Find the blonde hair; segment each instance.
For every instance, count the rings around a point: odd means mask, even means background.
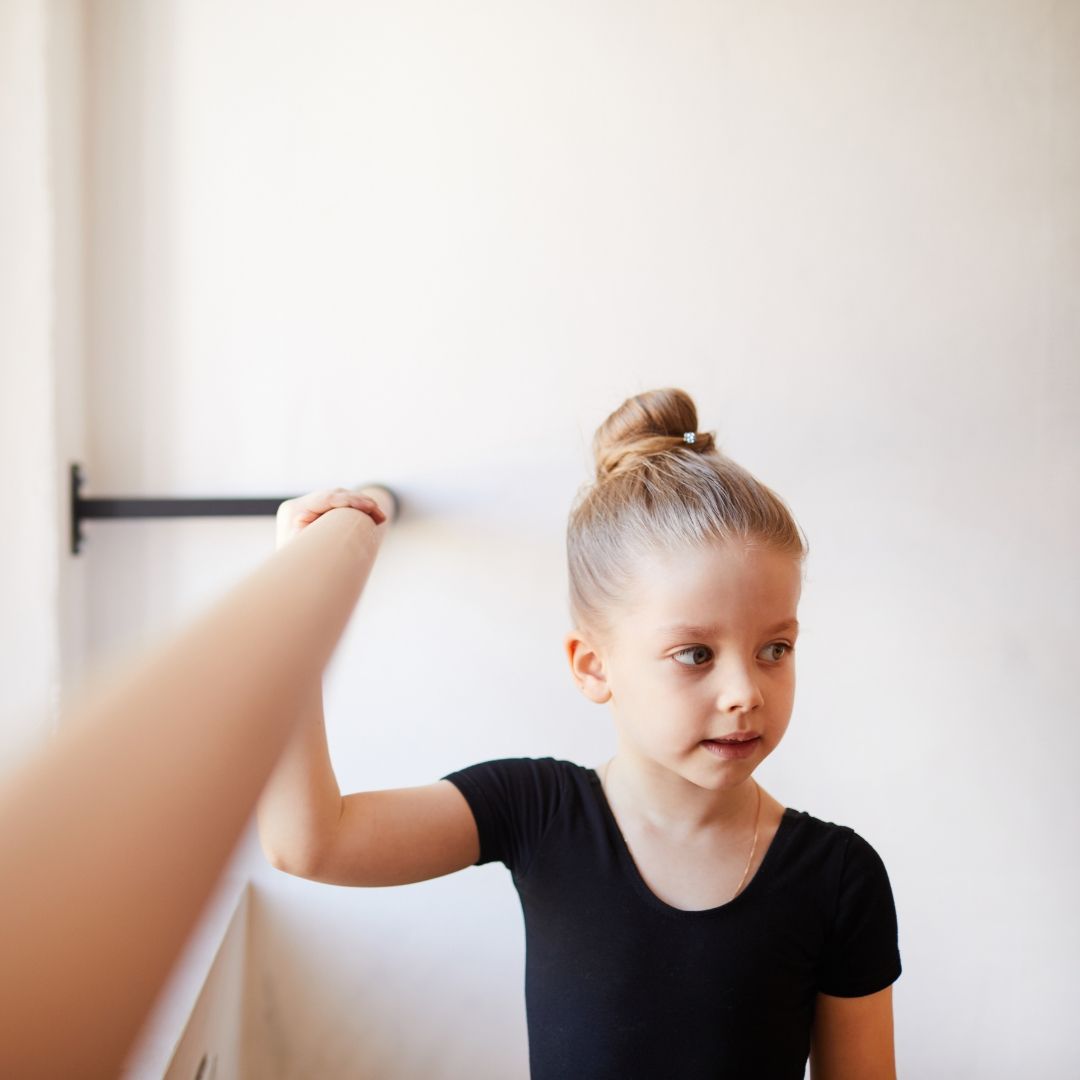
[[[603,640],[610,636],[614,617],[626,601],[637,559],[653,554],[731,541],[760,544],[804,562],[810,546],[783,499],[717,448],[713,431],[697,432],[697,411],[692,398],[683,390],[671,387],[647,391],[626,399],[597,429],[592,442],[596,478],[578,491],[569,515],[567,542],[570,614],[574,624]],[[686,432],[696,433],[693,443],[683,440]]]

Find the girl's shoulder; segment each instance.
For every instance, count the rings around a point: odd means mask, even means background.
[[[872,842],[852,825],[839,823],[816,816],[806,811],[787,807],[784,811],[791,854],[806,864],[822,868],[828,867],[844,881],[867,880],[887,882],[888,876],[883,858]]]
[[[556,821],[577,818],[574,810],[582,806],[590,769],[564,759],[522,756],[485,759],[440,776],[457,786],[473,811],[480,843],[480,855],[477,865],[500,860],[515,874],[526,872],[542,839]]]
[[[822,840],[847,843],[852,837],[861,836],[852,825],[837,822],[816,816],[804,810],[800,810],[787,806],[784,810],[785,816],[791,819],[793,825]]]

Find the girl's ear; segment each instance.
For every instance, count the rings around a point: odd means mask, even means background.
[[[596,649],[576,630],[568,633],[563,641],[573,677],[580,690],[593,702],[599,704],[605,703],[612,697],[602,659]]]

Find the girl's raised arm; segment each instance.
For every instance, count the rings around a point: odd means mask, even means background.
[[[478,830],[470,808],[459,790],[448,779],[414,787],[359,792],[342,797],[331,763],[326,736],[321,679],[310,687],[296,730],[260,798],[257,811],[260,842],[269,861],[276,868],[299,877],[337,885],[374,886],[406,884],[444,875],[475,863],[479,855]],[[357,496],[371,496],[391,521],[396,513],[391,496],[381,487],[368,487],[358,493],[339,490],[318,492],[283,503],[278,513],[278,546],[284,545],[322,513]],[[365,581],[384,530],[379,528],[364,571]]]

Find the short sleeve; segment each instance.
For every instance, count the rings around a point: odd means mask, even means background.
[[[477,866],[496,861],[503,862],[515,877],[524,876],[547,828],[558,809],[561,798],[561,787],[555,759],[548,758],[503,758],[477,763],[441,776],[457,786],[472,810],[479,834],[480,850]]]
[[[897,918],[891,885],[884,863],[874,848],[856,832],[852,831],[845,849],[832,932],[827,936],[817,987],[823,993],[843,997],[864,996],[884,989],[898,978],[902,970],[898,944]]]

